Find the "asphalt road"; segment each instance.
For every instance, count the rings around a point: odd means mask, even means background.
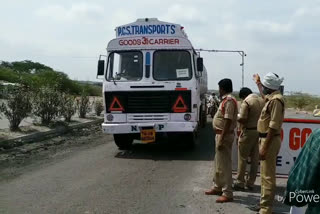
[[[25,166],[18,175],[0,182],[0,213],[81,213],[87,214],[96,213],[170,213],[181,213],[185,214],[192,213],[237,213],[241,214],[252,213],[246,206],[259,202],[259,187],[255,187],[255,191],[246,193],[236,192],[234,202],[226,204],[215,204],[216,196],[205,196],[203,191],[211,186],[212,174],[212,161],[214,157],[214,149],[213,134],[209,122],[207,127],[201,131],[195,150],[188,150],[181,145],[182,142],[177,142],[174,146],[164,142],[152,145],[146,145],[136,144],[131,151],[120,151],[114,144],[111,136],[95,133],[82,139],[73,139],[75,140],[84,141],[95,146],[80,147],[74,146],[66,150],[54,151],[49,155],[42,158],[46,160],[35,160]],[[278,203],[276,210],[278,214],[289,209]],[[284,189],[279,189],[280,193]]]

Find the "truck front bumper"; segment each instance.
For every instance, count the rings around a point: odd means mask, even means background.
[[[197,122],[150,122],[146,123],[104,123],[102,124],[102,128],[104,133],[113,134],[127,134],[140,133],[141,129],[146,128],[154,128],[156,132],[192,132],[196,130],[197,128]]]

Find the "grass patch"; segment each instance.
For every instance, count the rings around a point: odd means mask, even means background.
[[[316,105],[318,105],[320,108],[320,97],[311,95],[306,93],[296,92],[285,96],[286,103],[286,107],[289,108],[300,109],[298,110],[312,111],[314,110]]]

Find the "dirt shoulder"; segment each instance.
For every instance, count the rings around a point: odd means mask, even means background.
[[[96,124],[89,127],[75,130],[72,131],[67,134],[42,141],[29,143],[9,150],[4,150],[0,151],[0,181],[9,179],[24,173],[29,170],[35,165],[39,165],[49,163],[53,159],[61,158],[61,160],[65,156],[77,151],[87,149],[101,144],[104,142],[97,140],[102,137],[106,135],[102,133],[100,124]],[[107,137],[111,139],[112,135]]]

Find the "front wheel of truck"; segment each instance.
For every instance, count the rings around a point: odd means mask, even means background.
[[[201,109],[204,107],[201,107],[200,114],[200,126],[201,128],[205,128],[207,121],[207,113],[206,115],[207,110],[205,106],[205,109]]]
[[[113,137],[114,135],[114,140],[116,145],[117,145],[120,150],[126,150],[131,148],[133,143],[133,137],[131,135],[127,134],[114,134]]]

